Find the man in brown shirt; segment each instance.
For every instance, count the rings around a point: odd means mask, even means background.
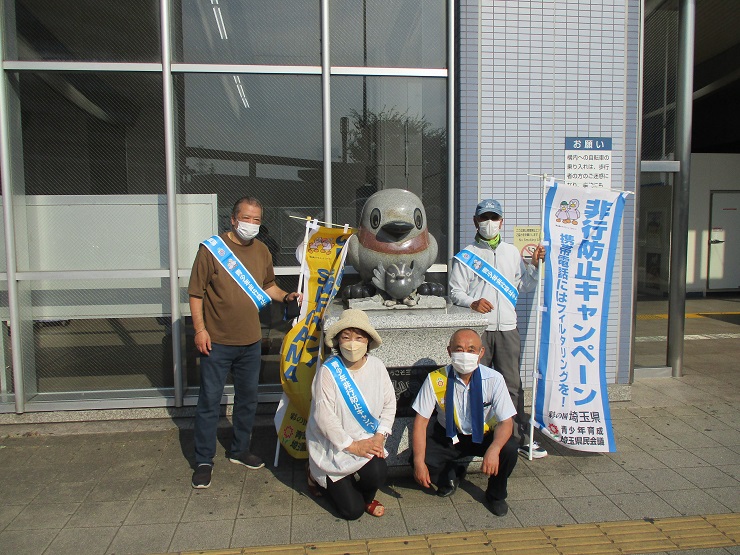
[[[201,354],[199,395],[195,417],[195,469],[192,479],[192,488],[206,488],[210,486],[221,400],[228,372],[232,371],[234,384],[233,439],[228,457],[231,462],[255,469],[264,467],[263,460],[250,452],[250,441],[257,404],[257,391],[261,361],[261,330],[257,306],[205,246],[201,245],[194,261],[188,289],[190,307],[195,333],[195,346]],[[270,252],[264,244],[255,238],[262,220],[262,204],[254,197],[244,197],[236,201],[232,211],[231,230],[219,236],[246,268],[256,284],[274,301],[289,302],[300,297],[296,292],[287,293],[276,285]]]

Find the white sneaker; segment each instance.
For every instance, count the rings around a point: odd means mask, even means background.
[[[533,441],[532,446],[532,459],[538,459],[546,457],[548,454],[546,450],[540,446],[537,441]],[[519,453],[523,456],[529,458],[529,448],[528,444],[524,446],[518,448]]]

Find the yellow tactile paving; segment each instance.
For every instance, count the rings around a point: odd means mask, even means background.
[[[434,555],[458,555],[463,552],[467,555],[493,555],[495,552],[491,546],[463,544],[448,546],[429,550]]]
[[[305,547],[302,545],[285,545],[283,546],[255,547],[242,549],[242,555],[263,555],[267,554],[282,555],[305,555],[306,551]],[[209,552],[201,552],[203,553],[212,554]]]
[[[463,553],[474,555],[481,554],[488,554],[492,555],[494,551],[490,540],[483,531],[468,532],[445,534],[431,535],[427,537],[430,551],[433,555],[456,555],[462,552]]]
[[[326,542],[309,544],[306,545],[306,552],[315,555],[367,555],[367,541],[361,541]]]
[[[368,540],[368,553],[371,555],[407,555],[413,553],[419,552],[425,555],[429,553],[427,540],[425,536],[413,536],[405,538],[379,539]]]
[[[428,546],[424,545],[426,546],[420,547],[406,546],[400,549],[395,549],[386,551],[372,552],[374,553],[378,553],[378,555],[429,555],[430,552]]]
[[[507,555],[558,555],[559,553],[553,546],[520,546],[519,548],[510,550],[495,551],[496,554]]]
[[[513,529],[490,531],[487,534],[497,555],[516,555],[523,553],[534,555],[546,555],[558,553],[546,535],[541,528],[526,528],[522,529]]]
[[[602,535],[598,536],[586,535],[568,538],[554,539],[552,542],[555,547],[561,551],[581,551],[582,546],[607,546],[611,547],[614,543],[607,537]]]
[[[619,553],[618,549],[613,544],[609,543],[591,544],[585,543],[580,545],[564,546],[559,546],[556,548],[557,552],[566,555],[611,555]]]
[[[597,524],[585,524],[581,525],[543,527],[543,530],[559,553],[566,555],[583,555],[600,554],[607,555],[618,554],[619,550],[603,530],[599,528]]]
[[[721,547],[726,545],[728,538],[724,533],[705,519],[698,517],[689,517],[685,518],[679,518],[668,521],[656,521],[655,526],[669,537],[676,545],[680,549],[691,549],[700,548]]]
[[[711,515],[706,517],[706,520],[714,526],[730,539],[737,543],[740,543],[740,518],[735,514],[722,514],[718,515]]]
[[[675,548],[675,544],[668,539],[653,523],[644,521],[633,521],[629,522],[615,522],[601,523],[597,525],[614,544],[617,553],[644,553],[652,551],[662,551]]]
[[[512,529],[489,531],[487,535],[495,549],[497,553],[514,553],[523,546],[530,548],[537,548],[552,547],[548,538],[541,528],[525,528],[523,529]]]
[[[179,555],[301,555],[476,555],[480,554],[503,555],[622,555],[721,547],[740,546],[740,513],[712,515],[648,520],[490,530],[393,538],[329,542],[192,552],[183,552]]]

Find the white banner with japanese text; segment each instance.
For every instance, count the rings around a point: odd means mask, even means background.
[[[576,187],[556,183],[545,193],[544,238],[548,251],[545,262],[544,302],[535,408],[535,424],[548,436],[571,449],[596,452],[615,452],[615,446],[608,401],[606,377],[606,350],[607,328],[613,269],[625,199],[623,193],[611,190]]]

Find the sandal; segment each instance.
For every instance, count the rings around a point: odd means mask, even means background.
[[[310,472],[309,464],[306,464],[306,474],[308,486],[308,490],[312,497],[323,497],[324,493],[324,489],[320,486],[312,476]]]
[[[385,507],[377,500],[373,500],[372,502],[366,505],[365,511],[370,515],[375,517],[379,517],[383,516],[385,511]],[[380,511],[378,515],[378,510]]]

